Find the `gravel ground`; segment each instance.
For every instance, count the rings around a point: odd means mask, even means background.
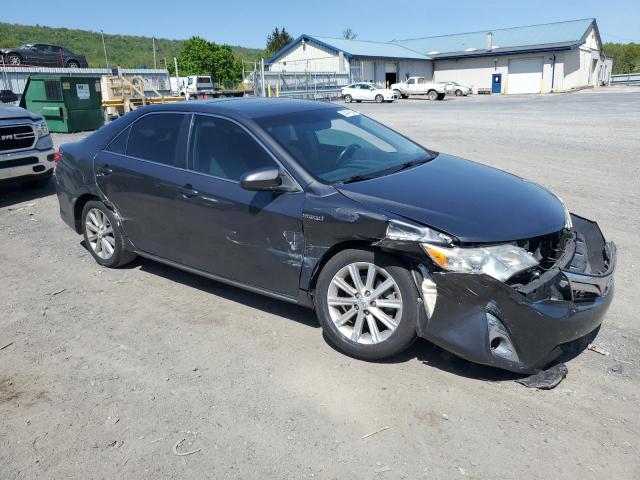
[[[386,105],[356,104],[352,106],[433,148],[496,166],[546,185],[562,196],[572,211],[596,220],[619,248],[616,298],[595,343],[610,355],[587,351],[568,362],[569,377],[553,391],[529,390],[515,383],[511,374],[453,359],[425,341],[419,341],[405,355],[384,363],[365,363],[341,355],[326,344],[312,312],[142,260],[118,271],[99,268],[70,229],[60,220],[54,190],[0,189],[0,304],[5,307],[0,317],[0,478],[299,478],[364,479],[371,478],[640,479],[640,393],[638,305],[640,209],[639,169],[640,89],[627,88],[542,96],[452,98],[442,102],[410,99]],[[55,135],[57,145],[78,136]]]

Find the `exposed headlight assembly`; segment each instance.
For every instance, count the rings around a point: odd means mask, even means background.
[[[397,220],[390,220],[388,224],[387,230],[385,238],[389,240],[402,241],[427,242],[435,244],[449,244],[452,242],[452,238],[440,232],[426,227]]]
[[[48,126],[47,125],[45,121],[39,121],[33,125],[36,134],[38,138],[44,137],[45,136],[49,134]]]
[[[446,270],[455,272],[476,274],[483,273],[504,282],[517,273],[538,265],[538,261],[527,251],[517,246],[509,244],[481,247],[448,247],[426,243],[420,243],[423,249],[437,265]]]

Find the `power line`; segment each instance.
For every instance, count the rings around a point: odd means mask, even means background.
[[[601,33],[606,36],[615,38],[629,42],[633,43],[637,43],[637,40],[629,39],[631,38],[623,37],[619,36],[604,32]]]

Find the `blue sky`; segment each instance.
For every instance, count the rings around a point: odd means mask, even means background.
[[[596,17],[604,41],[626,42],[633,41],[640,43],[640,0],[528,1],[475,1],[465,0],[443,1],[407,0],[382,1],[316,0],[307,1],[269,0],[205,1],[129,0],[2,0],[2,22],[86,29],[108,33],[133,34],[179,39],[198,35],[215,42],[262,48],[268,33],[276,26],[284,26],[294,37],[302,33],[331,36],[340,36],[344,28],[351,27],[362,40],[386,40],[455,33],[592,17]],[[400,5],[414,5],[418,7],[402,12]],[[450,5],[446,11],[441,10],[443,5]],[[181,6],[193,6],[191,11]]]

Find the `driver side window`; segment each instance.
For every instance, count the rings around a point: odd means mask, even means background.
[[[407,85],[411,85],[415,83],[415,80],[416,79],[412,78],[407,81]]]

